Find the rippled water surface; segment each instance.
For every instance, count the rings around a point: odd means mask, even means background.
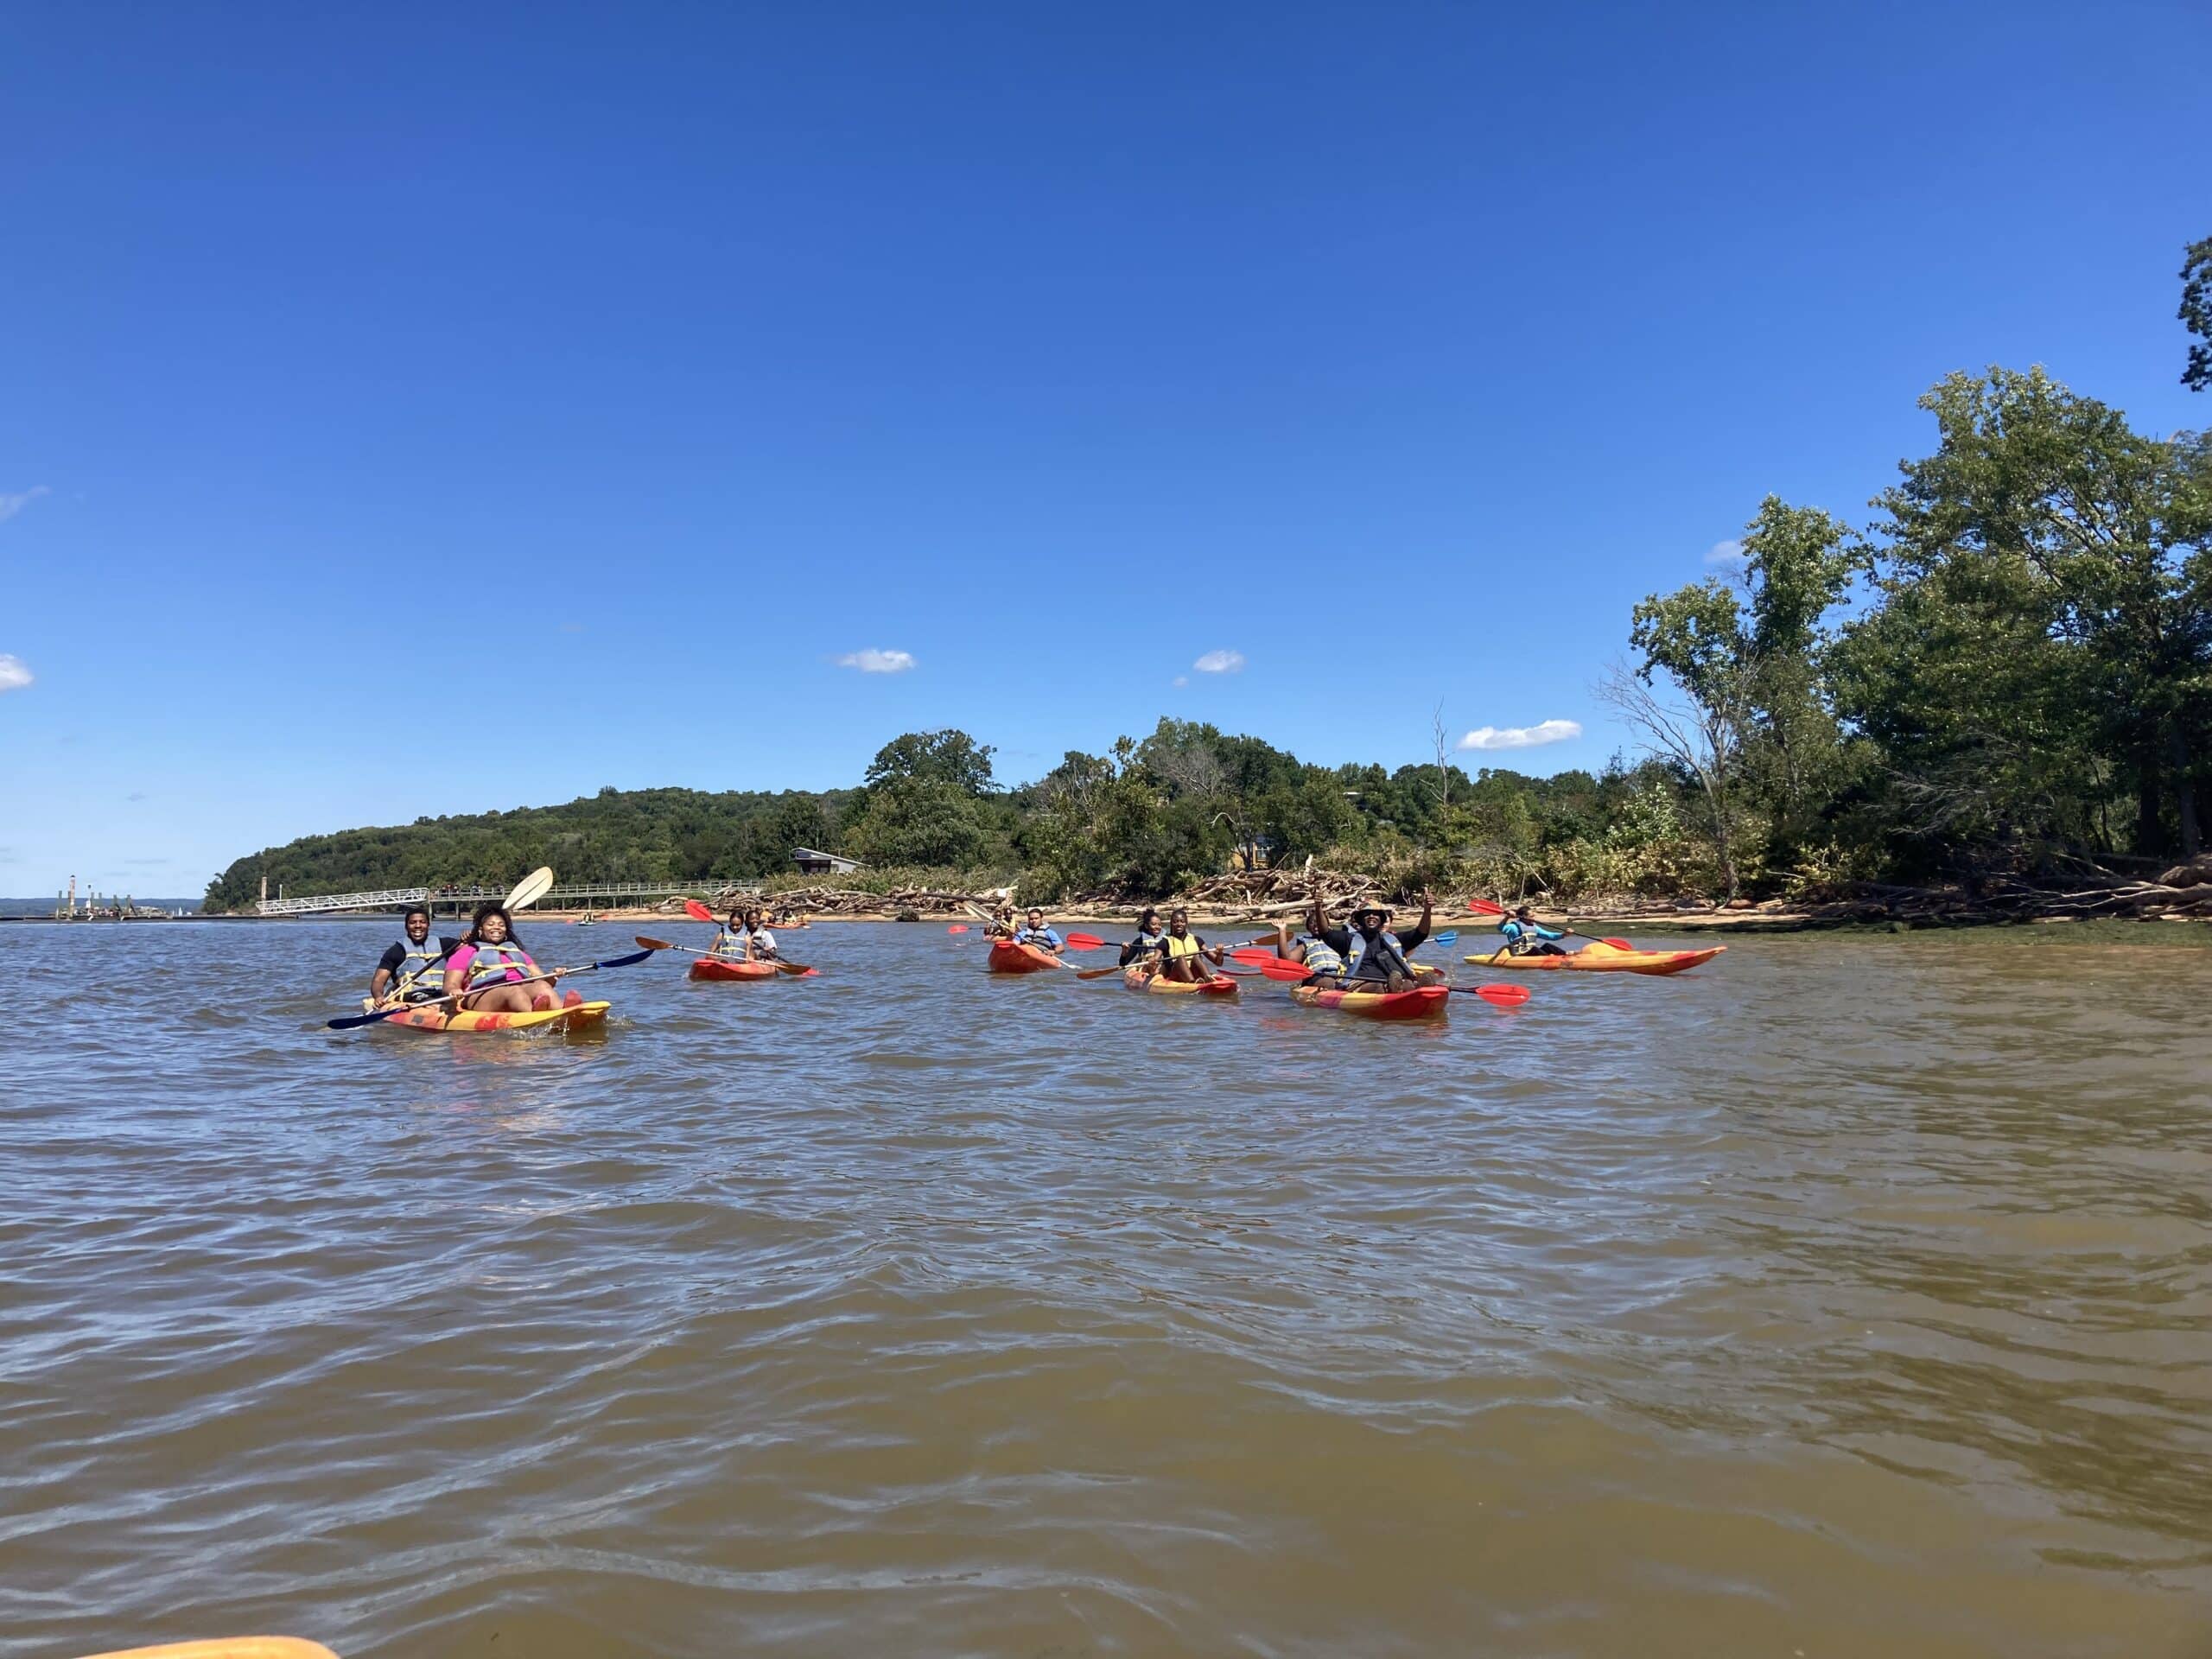
[[[929,926],[824,926],[786,938],[820,979],[694,987],[667,958],[593,981],[617,1018],[596,1039],[328,1033],[389,930],[337,924],[12,928],[0,1052],[0,1655],[42,1656],[252,1629],[313,1636],[359,1656],[739,1654],[2206,1655],[2212,1636],[2212,955],[2183,928],[1750,939],[1686,978],[1545,977],[1517,1014],[1459,998],[1445,1027],[1382,1027],[1294,1007],[1263,981],[1230,1006],[1128,995],[1115,981],[987,980],[976,947]],[[627,932],[538,926],[541,957],[613,955]]]

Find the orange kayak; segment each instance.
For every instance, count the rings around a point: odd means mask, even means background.
[[[1325,989],[1301,984],[1292,990],[1293,1000],[1302,1006],[1323,1007],[1381,1020],[1406,1020],[1446,1017],[1451,991],[1442,985],[1421,985],[1405,990],[1373,992]]]
[[[1675,951],[1624,951],[1595,940],[1573,954],[1563,956],[1471,955],[1465,958],[1468,963],[1510,969],[1622,972],[1653,976],[1668,976],[1685,971],[1716,957],[1726,946]]]
[[[1224,997],[1235,995],[1237,990],[1236,981],[1224,975],[1205,982],[1188,982],[1173,980],[1140,966],[1133,966],[1124,970],[1123,982],[1130,989],[1164,994],[1191,994]]]
[[[777,977],[778,969],[772,963],[702,957],[691,963],[688,976],[694,981],[757,981]]]
[[[1057,969],[1064,965],[1058,957],[1037,947],[1001,939],[991,942],[987,964],[988,972],[1001,974],[1023,974]]]

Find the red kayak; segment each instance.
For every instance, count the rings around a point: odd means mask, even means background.
[[[772,962],[755,962],[712,957],[702,957],[691,963],[688,976],[694,981],[756,981],[775,978],[778,973],[777,966]]]
[[[1302,985],[1293,989],[1293,1000],[1301,1005],[1327,1008],[1381,1020],[1408,1020],[1446,1017],[1451,992],[1442,985],[1424,985],[1404,990],[1372,992],[1325,989]]]
[[[1056,969],[1064,966],[1059,958],[1049,952],[1033,946],[999,939],[992,941],[987,963],[987,971],[1001,974],[1025,974]]]

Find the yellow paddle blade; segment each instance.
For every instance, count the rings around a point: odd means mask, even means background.
[[[524,877],[507,894],[504,902],[505,907],[510,911],[521,910],[533,904],[550,889],[554,883],[554,872],[548,867],[541,867]]]

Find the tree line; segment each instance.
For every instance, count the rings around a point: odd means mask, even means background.
[[[2044,874],[2197,855],[2212,810],[2212,444],[2203,433],[2148,434],[2044,370],[1950,374],[1919,400],[1934,422],[1935,447],[1875,493],[1865,524],[1770,496],[1749,519],[1736,569],[1644,600],[1629,617],[1627,652],[1595,688],[1635,738],[1602,769],[1544,777],[1456,766],[1438,728],[1431,760],[1410,766],[1315,766],[1257,737],[1172,718],[1098,754],[1073,751],[1034,782],[1001,787],[989,747],[957,730],[905,734],[882,747],[855,788],[817,793],[607,790],[569,804],[313,836],[238,860],[208,887],[209,909],[249,908],[264,876],[295,893],[502,880],[543,862],[570,879],[763,882],[789,873],[797,846],[850,854],[874,867],[855,884],[926,870],[980,884],[1018,876],[1026,896],[1162,896],[1232,868],[1314,860],[1398,883],[1568,898],[1797,893],[1854,880],[1923,884],[2000,871]],[[2212,386],[2212,238],[2187,250],[2180,319],[2194,338],[2182,378],[2195,391]]]

